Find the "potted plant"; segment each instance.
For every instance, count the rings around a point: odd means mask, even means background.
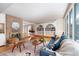
[[[44,37],[42,37],[38,40],[42,43],[43,43],[43,46],[45,46],[44,42],[45,43],[46,42]]]

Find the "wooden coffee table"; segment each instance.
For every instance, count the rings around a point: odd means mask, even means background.
[[[14,51],[15,47],[18,47],[20,52],[21,52],[21,48],[22,44],[25,49],[25,46],[23,41],[19,41],[15,44],[14,45],[12,49],[12,53]]]
[[[31,43],[34,45],[34,54],[35,54],[37,46],[42,43],[38,42],[40,41],[36,41]]]

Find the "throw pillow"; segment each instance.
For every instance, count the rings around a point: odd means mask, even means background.
[[[56,41],[53,48],[51,49],[55,51],[60,47],[61,42],[65,39],[63,38],[65,38],[63,34],[60,39]]]

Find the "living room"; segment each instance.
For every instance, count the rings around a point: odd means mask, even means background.
[[[78,33],[75,32],[75,27],[74,23],[72,19],[74,19],[75,13],[77,9],[79,6],[78,4],[74,3],[0,3],[0,13],[1,11],[0,16],[0,55],[3,56],[51,56],[49,55],[54,56],[72,56],[79,55],[78,53],[76,54],[74,53],[79,52],[77,49],[79,49],[79,48],[75,48],[74,46],[76,45],[74,44],[78,44],[76,46],[79,46],[78,41],[79,43],[78,38]],[[55,35],[58,35],[55,37],[56,41],[54,43],[55,44],[53,48],[55,48],[52,52],[52,49],[49,49],[45,46],[48,46],[50,43],[51,42],[51,47],[53,43],[54,42],[50,40],[52,40]],[[40,51],[43,50],[42,47],[46,47],[44,49],[48,51],[49,52],[44,51]],[[72,13],[74,7],[74,10],[76,6],[76,9],[74,13],[74,14]],[[74,47],[76,50],[73,50]],[[76,36],[73,35],[77,34],[76,35]],[[62,50],[64,49],[65,51]],[[78,29],[77,27],[76,29]],[[64,39],[65,37],[65,41]],[[64,48],[63,46],[64,44]],[[71,45],[68,45],[69,44]]]

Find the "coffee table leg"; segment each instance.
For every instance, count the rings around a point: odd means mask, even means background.
[[[36,52],[36,46],[35,44],[34,51],[34,55]]]
[[[23,48],[25,48],[25,45],[23,43]]]
[[[19,49],[21,53],[21,45],[19,45]]]
[[[15,44],[12,49],[12,53],[13,52],[15,47],[17,46]]]

